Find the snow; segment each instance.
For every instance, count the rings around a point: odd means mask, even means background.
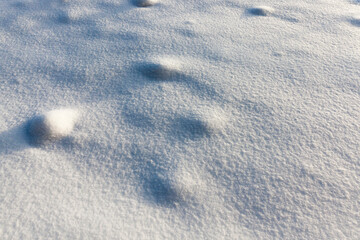
[[[43,143],[47,141],[55,140],[63,138],[67,136],[71,133],[78,118],[78,114],[75,110],[69,109],[60,109],[54,110],[48,112],[43,115],[37,116],[29,121],[29,125],[27,131],[30,138],[30,142],[38,143],[39,144]]]
[[[142,7],[149,7],[154,5],[159,1],[155,0],[134,0],[134,2],[135,6]]]
[[[141,73],[151,79],[158,80],[170,80],[174,78],[178,75],[180,74],[181,67],[181,63],[175,59],[174,59],[170,57],[161,57],[163,58],[156,59],[153,61],[146,62],[141,64],[141,66],[139,63],[139,69]]]
[[[268,16],[274,13],[276,11],[272,8],[267,6],[257,6],[259,7],[254,7],[249,9],[249,12],[254,15],[263,16]]]
[[[356,26],[360,27],[360,16],[355,16],[357,17],[353,17],[350,21],[354,26]]]
[[[18,1],[4,0],[0,2],[0,151],[0,239],[360,239],[360,145],[360,88],[359,1],[302,1],[188,0],[184,1],[80,0],[22,0]]]

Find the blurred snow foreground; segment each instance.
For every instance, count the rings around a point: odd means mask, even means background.
[[[0,239],[254,239],[360,239],[360,43],[360,2],[353,0],[274,1],[214,0],[1,0],[0,8]]]

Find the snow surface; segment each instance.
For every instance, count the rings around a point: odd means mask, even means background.
[[[360,239],[360,47],[359,0],[295,0],[263,1],[227,0],[141,1],[148,7],[138,7],[140,2],[129,0],[1,0],[0,5],[0,182],[0,239]],[[35,135],[53,139],[36,144],[29,142]],[[35,118],[45,132],[30,131]]]

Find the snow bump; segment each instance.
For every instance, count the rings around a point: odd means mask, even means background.
[[[53,110],[46,113],[42,115],[36,117],[30,121],[28,127],[27,132],[30,138],[30,142],[36,144],[42,144],[49,141],[59,140],[69,135],[73,131],[74,126],[78,119],[78,114],[75,110],[71,109],[59,109],[57,110]]]
[[[155,203],[166,207],[170,207],[185,206],[194,202],[201,201],[202,195],[202,189],[203,187],[201,179],[195,174],[182,169],[176,171],[171,174],[165,176],[161,174],[156,174],[148,181],[146,190],[151,196]]]
[[[268,16],[272,15],[275,11],[273,8],[266,6],[256,6],[258,7],[254,7],[249,9],[249,13],[253,14],[251,15],[262,16]]]
[[[68,13],[66,12],[60,12],[58,15],[57,19],[58,23],[65,24],[69,24],[72,20]]]
[[[140,68],[140,72],[145,76],[151,79],[160,80],[169,80],[176,76],[180,74],[181,66],[180,62],[178,60],[171,58],[163,58],[156,60],[145,63],[144,62]]]
[[[134,0],[133,2],[135,6],[140,7],[148,7],[153,6],[159,2],[156,0]]]
[[[358,17],[352,17],[354,18],[350,19],[350,23],[355,26],[360,27],[360,16],[356,16]]]
[[[215,134],[222,132],[225,127],[226,123],[226,119],[222,113],[215,111],[208,112],[193,113],[188,116],[184,116],[179,118],[175,120],[175,124],[174,128],[177,129],[174,131],[179,131],[177,135],[183,137],[192,139],[196,139],[204,137],[208,137]]]

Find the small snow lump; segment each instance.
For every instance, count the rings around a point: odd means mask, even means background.
[[[273,14],[275,10],[273,8],[266,6],[257,6],[259,7],[254,7],[249,9],[249,12],[254,15],[259,16],[268,16]]]
[[[61,12],[58,14],[58,18],[57,19],[59,23],[64,24],[69,24],[71,21],[71,19],[68,13],[66,12]]]
[[[162,58],[160,59],[145,63],[140,67],[140,72],[147,77],[151,79],[160,80],[169,80],[178,75],[179,75],[181,67],[180,63],[176,60],[171,58]]]
[[[201,112],[194,112],[186,116],[181,117],[175,120],[174,128],[177,136],[193,139],[198,139],[204,137],[206,137],[222,132],[225,127],[226,123],[226,118],[222,112],[218,111],[203,111]]]
[[[168,175],[155,174],[147,181],[145,186],[146,188],[145,190],[157,204],[168,207],[173,207],[190,204],[195,201],[199,200],[203,197],[202,192],[203,185],[201,180],[198,176],[187,171],[175,170],[177,171],[173,173]]]
[[[156,0],[133,0],[134,5],[138,7],[149,7],[154,5],[157,4],[158,1]]]
[[[36,117],[30,120],[28,127],[27,132],[30,138],[30,142],[36,144],[42,144],[49,141],[58,140],[67,136],[71,133],[78,118],[78,114],[75,110],[71,109],[56,109],[58,110],[53,110],[46,113],[42,115]]]

